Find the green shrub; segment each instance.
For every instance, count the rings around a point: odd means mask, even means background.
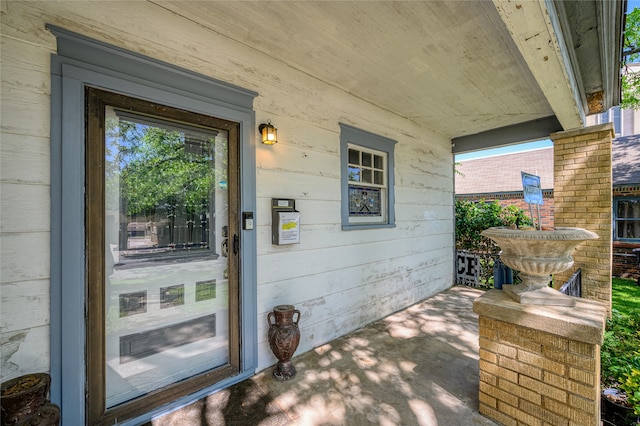
[[[480,235],[482,231],[491,227],[516,225],[520,226],[532,224],[531,220],[525,215],[524,211],[516,206],[501,207],[497,202],[487,202],[483,200],[475,202],[458,199],[455,203],[456,237],[456,249],[480,253],[480,287],[486,288],[493,287],[493,266],[500,249],[492,240]],[[518,276],[514,275],[514,281]]]
[[[627,400],[634,409],[635,414],[640,415],[640,350],[633,355],[630,366],[625,370],[620,378],[620,389],[624,391],[627,396]]]
[[[455,201],[456,237],[456,248],[460,250],[467,250],[480,252],[497,254],[500,250],[498,246],[491,240],[480,235],[482,231],[491,227],[517,225],[519,226],[532,224],[531,220],[525,214],[523,210],[513,205],[505,207],[501,207],[497,202],[486,202],[483,200],[476,202],[461,200]]]
[[[623,315],[617,310],[613,308],[611,318],[607,320],[606,330],[604,336],[604,340],[601,350],[601,382],[604,387],[616,387],[625,381],[627,376],[631,374],[633,369],[640,370],[640,309],[634,310],[627,315]]]

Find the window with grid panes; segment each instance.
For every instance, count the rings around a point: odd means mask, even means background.
[[[342,186],[342,207],[343,229],[356,229],[366,227],[376,227],[393,226],[394,217],[393,212],[393,150],[395,141],[358,129],[342,124],[341,143],[343,177]]]
[[[385,175],[386,157],[384,153],[363,148],[358,146],[350,145],[348,151],[349,211],[349,217],[356,217],[383,218],[383,202],[386,197],[386,179]]]
[[[623,197],[614,199],[614,239],[622,241],[640,241],[640,198]]]

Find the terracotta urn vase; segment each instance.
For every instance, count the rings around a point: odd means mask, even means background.
[[[298,323],[300,318],[300,311],[295,309],[294,305],[277,305],[268,315],[269,328],[268,335],[270,347],[275,356],[279,360],[274,370],[273,374],[276,379],[283,381],[293,378],[296,374],[296,370],[291,360],[300,340],[300,332],[298,327]],[[297,319],[293,319],[297,313]]]
[[[59,408],[48,401],[48,396],[50,385],[50,375],[46,373],[36,373],[22,376],[3,382],[0,388],[1,422],[2,426],[27,424],[32,425],[58,425],[60,416]]]

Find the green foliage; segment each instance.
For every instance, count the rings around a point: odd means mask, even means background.
[[[456,200],[455,205],[456,248],[460,250],[467,250],[480,252],[497,254],[500,250],[498,246],[491,240],[480,235],[482,231],[491,227],[517,225],[519,226],[532,224],[531,220],[525,215],[524,211],[515,206],[502,207],[496,202],[486,202],[482,200],[479,202],[474,202],[463,200]]]
[[[640,350],[634,354],[635,363],[626,371],[622,375],[620,382],[620,388],[624,391],[627,396],[627,400],[634,409],[634,414],[640,415]]]
[[[143,126],[120,119],[117,125],[111,123],[107,140],[115,141],[107,148],[112,150],[107,157],[112,159],[111,164],[107,164],[107,173],[119,173],[119,179],[107,179],[108,182],[116,182],[123,198],[127,200],[127,214],[132,215],[151,211],[161,206],[171,209],[178,205],[182,206],[186,211],[191,213],[201,210],[203,205],[207,204],[215,178],[215,170],[210,153],[214,152],[214,139],[203,141],[194,149],[189,149],[184,133],[151,126]],[[113,190],[107,187],[108,193]]]
[[[633,407],[636,414],[640,416],[640,308],[637,301],[640,300],[640,288],[631,280],[614,278],[612,284],[612,316],[607,321],[603,344],[601,348],[601,384],[603,388],[614,387],[626,392],[627,400]]]
[[[636,7],[626,15],[624,38],[623,55],[626,63],[640,62],[640,8]]]
[[[640,8],[634,8],[631,12],[626,15],[623,52],[624,64],[621,80],[622,97],[619,107],[627,109],[640,109],[640,71],[631,72],[626,64],[636,63],[640,61]]]
[[[613,387],[623,381],[626,374],[631,372],[633,368],[640,369],[640,309],[632,310],[626,316],[616,309],[612,309],[612,316],[607,321],[603,344],[601,348],[601,381],[604,387]]]
[[[622,98],[619,106],[624,109],[633,109],[635,110],[640,109],[640,71],[632,72],[627,69],[621,76],[621,84]]]
[[[612,304],[622,315],[630,315],[634,309],[638,308],[640,299],[640,286],[637,285],[635,280],[617,278],[613,278],[612,283]]]

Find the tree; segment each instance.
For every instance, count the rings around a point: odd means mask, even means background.
[[[189,150],[183,133],[150,126],[145,126],[120,120],[118,129],[119,137],[117,154],[112,157],[119,165],[119,185],[122,198],[127,200],[127,215],[134,215],[154,210],[162,205],[180,206],[191,213],[201,210],[203,205],[207,205],[215,179],[216,171],[213,167],[211,154],[214,150],[214,139],[198,140],[195,150]]]
[[[211,221],[215,219],[214,188],[216,182],[226,183],[227,150],[225,141],[216,142],[216,135],[220,132],[195,129],[174,129],[169,123],[166,127],[118,118],[107,119],[105,163],[105,185],[106,207],[111,214],[118,212],[127,216],[125,220],[121,215],[121,223],[126,224],[127,231],[136,233],[129,238],[139,237],[144,232],[143,242],[136,242],[136,247],[146,248],[147,243],[156,246],[195,245],[202,248],[208,248]],[[217,202],[226,202],[222,198]]]
[[[208,204],[208,200],[214,178],[214,170],[207,157],[199,153],[191,153],[186,150],[184,140],[179,132],[171,132],[155,127],[148,127],[140,136],[140,143],[131,147],[126,166],[122,170],[122,190],[128,201],[128,214],[135,214],[150,210],[165,202],[182,204],[189,211],[193,211],[204,204]]]
[[[626,21],[624,34],[623,57],[623,67],[621,79],[621,89],[622,93],[620,107],[624,109],[640,109],[640,71],[632,71],[628,65],[640,62],[640,8],[634,8],[631,12],[626,15]]]

